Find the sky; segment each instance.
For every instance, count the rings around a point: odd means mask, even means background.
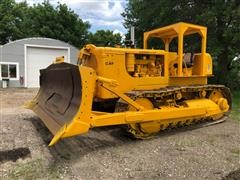
[[[125,34],[128,31],[122,26],[123,20],[123,16],[122,18],[121,14],[124,10],[124,8],[126,5],[126,0],[49,0],[51,4],[56,5],[57,5],[58,2],[67,4],[68,7],[72,9],[75,13],[77,13],[82,20],[90,22],[91,26],[90,31],[94,32],[101,29],[107,30],[111,30],[115,33]],[[44,0],[27,0],[27,4],[31,5],[44,2],[42,1]],[[16,2],[20,2],[25,0],[16,0]]]

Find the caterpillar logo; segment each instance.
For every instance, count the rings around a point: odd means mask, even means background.
[[[115,63],[112,61],[107,61],[106,60],[105,65],[113,65]]]

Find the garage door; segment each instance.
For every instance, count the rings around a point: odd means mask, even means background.
[[[63,56],[64,56],[66,62],[68,59],[68,49],[47,48],[31,47],[27,47],[27,62],[26,60],[27,66],[27,87],[39,87],[39,74],[40,76],[39,70],[45,68],[51,64],[56,58],[56,57]]]

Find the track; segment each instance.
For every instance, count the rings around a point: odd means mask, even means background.
[[[205,98],[210,99],[212,95],[216,92],[218,92],[227,100],[229,105],[229,109],[231,109],[231,105],[232,103],[230,90],[226,87],[222,85],[200,85],[196,86],[190,86],[174,87],[170,87],[162,88],[157,90],[141,91],[131,91],[126,94],[135,101],[141,98],[149,99],[151,101],[155,108],[161,109],[161,106],[177,106],[185,100],[195,99],[200,98]],[[160,125],[159,131],[180,128],[178,127],[188,126],[194,124],[203,124],[199,127],[204,127],[220,123],[224,121],[227,117],[221,116],[217,117],[213,117],[205,119],[195,119],[191,120],[187,119],[186,120],[182,120],[176,123],[170,121],[167,126]],[[148,138],[156,134],[154,133],[147,133],[141,130],[141,124],[129,124],[125,129],[137,138],[143,139]],[[129,110],[129,105],[125,102],[120,99],[116,105],[115,112],[123,112]],[[229,111],[228,112],[223,115],[227,115]],[[180,93],[180,99],[178,96]]]

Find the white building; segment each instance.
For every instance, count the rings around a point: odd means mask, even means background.
[[[17,40],[6,44],[0,47],[0,83],[1,85],[3,80],[8,82],[9,87],[27,87],[32,88],[39,87],[39,70],[45,68],[53,62],[57,57],[64,56],[65,62],[69,62],[75,64],[77,63],[77,58],[79,50],[69,44],[55,39],[45,38],[27,38],[25,39]]]

